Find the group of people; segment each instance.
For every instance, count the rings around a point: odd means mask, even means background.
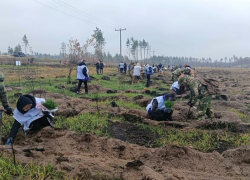
[[[149,117],[154,120],[161,121],[167,120],[172,121],[172,116],[173,110],[170,108],[166,108],[164,101],[175,101],[177,95],[180,95],[190,90],[190,96],[187,104],[190,108],[189,109],[190,117],[200,119],[206,115],[210,118],[214,118],[214,115],[211,104],[212,94],[208,87],[207,80],[205,84],[203,80],[189,65],[185,64],[184,66],[173,71],[171,79],[173,83],[171,87],[172,92],[153,98],[146,108]],[[4,83],[4,74],[0,71],[0,97],[6,114],[10,115],[13,113],[14,121],[7,142],[8,145],[12,145],[15,139],[17,133],[22,125],[25,133],[34,130],[38,130],[47,126],[53,126],[52,122],[54,116],[42,105],[46,100],[42,98],[37,98],[27,94],[25,95],[21,95],[17,101],[16,109],[12,113],[12,109],[9,105],[8,99]],[[134,79],[139,80],[141,77],[141,72],[145,73],[147,77],[147,81],[146,86],[148,87],[150,83],[150,77],[154,72],[153,67],[148,64],[142,69],[140,63],[130,63],[130,74]],[[77,78],[79,81],[77,88],[77,93],[78,93],[83,82],[85,86],[85,93],[88,94],[88,87],[87,83],[89,79],[89,70],[84,59],[77,65]]]
[[[137,81],[141,79],[141,73],[147,77],[147,81],[145,86],[148,87],[150,86],[150,77],[154,72],[153,67],[148,64],[146,64],[146,65],[143,69],[143,66],[142,68],[139,62],[135,63],[134,64],[133,62],[129,64],[129,76],[130,74],[132,84],[137,82],[139,82]]]
[[[126,74],[127,70],[129,71],[130,69],[130,65],[128,66],[126,62],[120,61],[122,62],[118,65],[120,73],[122,74],[122,73]]]
[[[173,110],[166,108],[164,101],[168,100],[174,102],[176,95],[180,95],[186,92],[186,91],[190,91],[189,100],[187,104],[189,107],[188,114],[188,118],[197,119],[204,119],[206,114],[208,118],[213,118],[214,114],[211,103],[212,95],[217,93],[220,89],[216,89],[216,86],[212,87],[213,85],[208,80],[215,82],[217,81],[212,79],[206,80],[202,78],[196,73],[194,71],[189,65],[185,64],[183,67],[179,68],[172,72],[172,76],[171,79],[173,83],[171,87],[172,92],[159,97],[153,98],[146,108],[148,115],[151,119],[159,121],[166,120],[172,121],[172,116]]]
[[[213,118],[214,116],[211,103],[213,93],[214,94],[218,92],[214,92],[215,88],[211,91],[209,91],[211,86],[208,82],[204,82],[204,79],[200,77],[199,76],[189,65],[185,64],[182,68],[177,68],[174,72],[173,70],[171,79],[173,83],[170,89],[177,95],[180,95],[186,92],[186,91],[190,91],[189,100],[187,104],[190,106],[189,112],[189,116],[195,119],[203,119],[206,114],[208,118]],[[198,102],[198,107],[194,107],[196,106]]]
[[[103,74],[104,64],[100,59],[95,65],[97,74]]]

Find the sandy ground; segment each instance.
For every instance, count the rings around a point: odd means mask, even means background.
[[[231,107],[243,113],[249,114],[250,94],[249,78],[246,74],[250,74],[247,68],[240,71],[232,69],[203,69],[199,72],[202,77],[204,75],[216,78],[221,82],[222,95],[226,95],[227,99],[213,97],[213,105],[216,116],[212,119],[207,118],[203,121],[189,120],[186,116],[188,109],[186,105],[187,100],[184,96],[178,97],[183,101],[177,101],[174,107],[173,122],[159,122],[153,121],[147,118],[146,111],[133,109],[126,109],[122,107],[100,107],[102,112],[124,117],[128,124],[112,123],[109,130],[113,133],[114,138],[100,137],[91,133],[86,133],[78,134],[72,131],[65,129],[54,129],[50,127],[44,128],[40,132],[30,135],[18,135],[15,144],[16,158],[23,163],[30,163],[31,160],[39,164],[43,164],[50,163],[55,165],[58,169],[66,172],[71,177],[76,177],[80,179],[89,179],[98,173],[104,174],[110,178],[116,178],[128,180],[187,180],[242,179],[250,179],[250,146],[246,146],[233,149],[229,149],[221,153],[215,151],[211,153],[203,153],[188,147],[182,147],[170,145],[158,148],[146,148],[140,140],[136,140],[135,137],[143,137],[143,140],[150,141],[155,135],[141,131],[139,135],[133,131],[125,136],[120,131],[126,129],[134,129],[134,122],[143,122],[156,126],[171,126],[179,128],[198,128],[202,127],[207,128],[219,127],[223,130],[227,130],[227,126],[233,126],[237,132],[244,132],[249,133],[250,128],[249,124],[242,122],[238,114],[229,110]],[[59,104],[59,109],[55,115],[59,115],[67,117],[76,115],[87,112],[91,112],[96,113],[96,108],[92,106],[86,106],[83,104],[90,104],[94,102],[88,97],[74,98],[47,92],[45,98],[54,98]],[[129,98],[121,94],[116,100],[130,101],[134,101],[144,108],[151,99],[143,96],[139,96],[135,98]],[[151,79],[160,79],[169,84],[169,72],[162,75],[155,74]],[[42,147],[46,150],[42,152],[33,151],[26,153],[21,150],[32,147]],[[107,92],[107,90],[97,85],[90,85],[89,91]],[[4,149],[8,146],[0,145],[0,151],[11,155],[11,149]],[[152,85],[157,88],[157,82]]]

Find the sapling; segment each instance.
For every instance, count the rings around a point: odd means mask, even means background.
[[[47,99],[49,100],[45,100],[47,101],[42,104],[42,105],[50,110],[55,109],[56,109],[58,105],[56,102],[55,103],[53,99]]]

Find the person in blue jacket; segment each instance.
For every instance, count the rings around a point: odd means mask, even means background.
[[[153,69],[148,63],[145,67],[146,72],[147,76],[147,80],[146,87],[149,87],[150,85],[150,77],[153,73]]]

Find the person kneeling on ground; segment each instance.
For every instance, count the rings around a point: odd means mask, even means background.
[[[146,109],[148,114],[152,120],[163,121],[167,120],[172,121],[172,113],[173,113],[172,109],[166,107],[164,103],[164,101],[175,101],[175,97],[173,93],[169,93],[162,96],[159,96],[151,100],[151,102],[147,105]]]
[[[54,116],[50,113],[47,112],[49,111],[43,111],[42,107],[44,106],[40,105],[45,102],[45,99],[41,98],[36,98],[32,96],[27,94],[28,95],[24,95],[20,96],[17,102],[17,106],[15,110],[13,112],[13,116],[15,120],[11,129],[9,137],[7,141],[7,145],[12,145],[16,136],[21,125],[24,125],[24,132],[28,132],[28,131],[32,130],[36,131],[41,129],[44,127],[48,126],[52,126],[53,128],[53,124],[50,122],[52,121]]]
[[[185,85],[181,85],[180,87],[177,80],[176,82],[174,82],[171,86],[170,90],[174,91],[175,94],[178,95],[184,94],[186,90],[185,87]]]

